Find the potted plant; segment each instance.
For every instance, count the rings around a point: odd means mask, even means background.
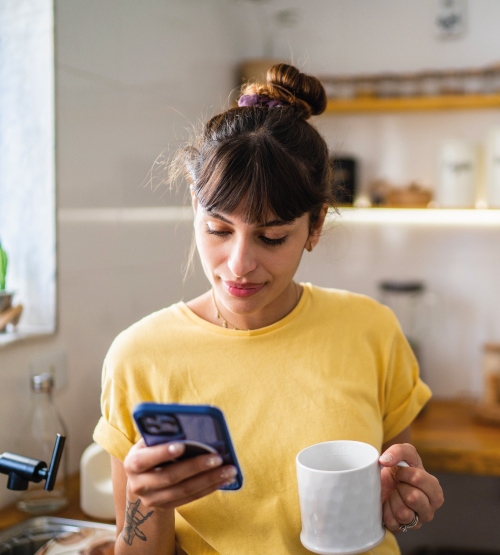
[[[8,264],[8,258],[0,242],[0,333],[5,333],[7,324],[18,325],[19,320],[24,306],[20,305],[13,307],[12,304],[12,300],[14,293],[5,289],[7,268]]]
[[[298,10],[292,8],[280,10],[270,14],[264,5],[269,3],[273,0],[245,0],[255,5],[255,11],[259,26],[262,34],[261,39],[263,46],[262,57],[260,58],[246,60],[241,66],[241,78],[243,82],[254,81],[265,82],[267,70],[272,66],[285,60],[275,58],[275,35],[279,28],[294,27],[298,21]]]
[[[0,313],[11,307],[12,297],[12,293],[6,292],[5,287],[8,259],[7,255],[0,242]]]

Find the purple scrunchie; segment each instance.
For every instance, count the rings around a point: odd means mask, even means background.
[[[260,95],[256,93],[251,95],[242,95],[238,101],[238,107],[249,107],[253,106],[270,108],[283,107],[284,105],[283,103],[277,100],[273,100],[266,96]]]

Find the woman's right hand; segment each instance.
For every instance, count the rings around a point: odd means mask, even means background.
[[[144,506],[150,508],[172,509],[203,497],[215,491],[222,486],[233,482],[237,472],[236,468],[232,466],[222,466],[222,458],[216,454],[201,455],[164,466],[157,466],[168,461],[175,461],[184,451],[184,445],[180,443],[162,444],[148,447],[142,439],[131,448],[123,463],[123,467],[127,477],[127,486],[128,494],[140,498]]]

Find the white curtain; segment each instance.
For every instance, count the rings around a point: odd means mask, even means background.
[[[9,257],[6,289],[15,291],[14,304],[24,304],[24,311],[20,325],[21,330],[49,331],[55,327],[56,301],[55,155],[54,92],[54,57],[53,0],[0,0],[0,240]]]

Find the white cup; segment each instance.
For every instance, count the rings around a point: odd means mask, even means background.
[[[385,530],[382,520],[381,479],[381,466],[378,461],[379,453],[375,447],[365,443],[354,441],[331,441],[310,446],[299,453],[296,458],[298,485],[302,524],[301,542],[306,549],[321,555],[353,555],[366,552],[380,544],[385,539]],[[403,460],[398,466],[409,466]]]

